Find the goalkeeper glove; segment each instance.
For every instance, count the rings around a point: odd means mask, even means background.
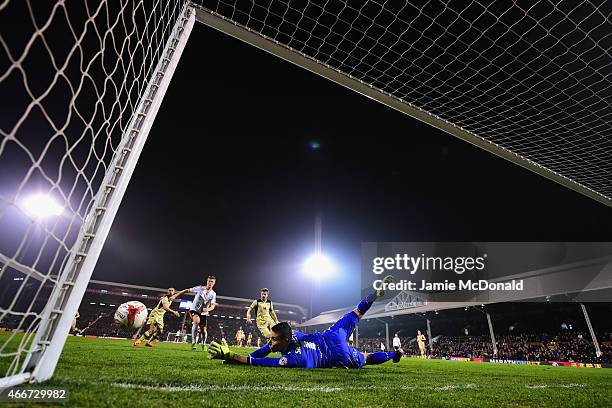
[[[212,359],[232,360],[236,352],[232,352],[224,339],[221,344],[213,341],[210,345],[209,350]]]

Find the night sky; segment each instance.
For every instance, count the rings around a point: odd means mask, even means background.
[[[334,275],[320,288],[315,312],[356,303],[360,292],[360,242],[365,241],[606,241],[612,240],[612,209],[592,200],[264,52],[196,23],[112,228],[93,278],[141,285],[182,288],[202,283],[208,274],[217,275],[217,294],[255,298],[262,286],[270,287],[272,300],[308,305],[310,283],[301,273],[300,265],[314,249],[314,215],[320,211],[323,221],[323,250],[338,265]],[[311,147],[313,140],[321,145],[317,150]]]

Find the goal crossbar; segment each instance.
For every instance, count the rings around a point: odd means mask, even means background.
[[[306,53],[291,47],[283,42],[270,37],[258,30],[246,26],[226,16],[229,12],[222,14],[201,5],[196,5],[196,20],[199,22],[289,62],[403,113],[509,161],[548,179],[582,194],[607,206],[612,207],[612,197],[582,183],[575,178],[571,178],[540,163],[477,134],[446,119],[382,89],[355,76],[349,74]],[[281,32],[280,26],[271,19],[266,19],[264,27]],[[222,2],[217,2],[221,5],[232,8]],[[233,8],[232,12],[238,14],[237,10]],[[256,21],[250,17],[248,21]]]

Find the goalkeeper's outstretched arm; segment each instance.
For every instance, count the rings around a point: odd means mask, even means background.
[[[255,354],[262,356],[266,355],[270,352],[266,345],[250,355],[246,356],[238,354],[230,350],[225,340],[223,340],[221,344],[214,342],[211,343],[209,350],[212,359],[220,359],[233,364],[274,367],[291,367],[296,365],[289,363],[287,357],[274,358],[262,357],[254,357]]]
[[[229,358],[223,359],[232,364],[237,364],[255,366],[278,367],[290,367],[279,363],[282,358],[254,358],[250,356],[246,356],[238,354],[234,354]]]
[[[242,355],[238,354],[234,354],[229,360],[233,363],[241,364],[245,365],[249,365],[249,357],[247,356]],[[226,361],[228,361],[227,358]]]
[[[272,352],[268,343],[265,344],[265,345],[249,354],[250,357],[256,358],[260,358],[265,357]]]
[[[226,341],[222,340],[221,344],[213,341],[210,345],[209,350],[212,359],[220,359],[228,362],[249,365],[249,357],[237,354],[235,352],[231,351]]]

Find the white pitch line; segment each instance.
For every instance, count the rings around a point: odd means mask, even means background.
[[[267,386],[235,385],[195,385],[183,386],[161,385],[157,386],[153,385],[144,385],[128,383],[112,383],[113,386],[124,388],[134,388],[152,390],[168,391],[172,392],[177,391],[203,392],[216,391],[283,391],[334,392],[347,390],[345,388],[337,387],[313,386],[308,387],[275,385]]]
[[[268,386],[262,385],[191,385],[185,386],[163,385],[146,385],[120,382],[110,384],[113,386],[123,388],[132,388],[173,392],[180,391],[199,392],[222,391],[291,391],[322,392],[327,393],[336,392],[364,390],[382,391],[399,389],[404,390],[417,390],[452,391],[466,389],[474,389],[478,387],[474,384],[450,384],[442,386],[402,386],[393,388],[382,386],[376,386],[368,385],[360,387],[330,386],[303,386],[281,385],[272,385]]]
[[[586,387],[586,384],[583,384],[571,383],[569,384],[528,384],[527,383],[526,388],[531,389],[536,389],[555,388],[582,388]]]

